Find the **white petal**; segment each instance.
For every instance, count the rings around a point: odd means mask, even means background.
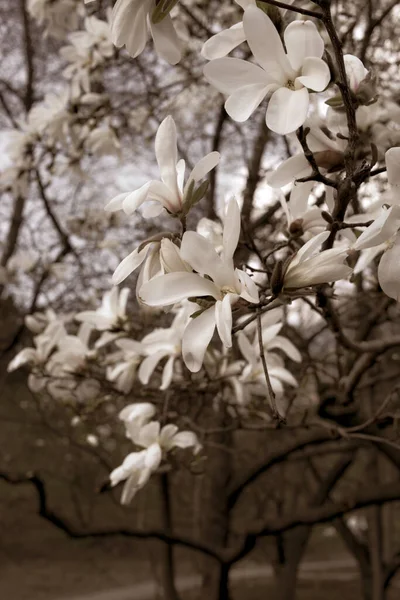
[[[144,359],[141,364],[138,373],[139,379],[143,385],[147,385],[149,381],[151,376],[156,368],[159,362],[167,355],[169,351],[161,350],[149,356]]]
[[[293,69],[297,71],[303,66],[304,62],[307,57],[316,57],[321,58],[324,51],[324,42],[315,25],[311,20],[305,21],[294,21],[288,25],[284,33],[284,39],[289,59]]]
[[[188,431],[183,431],[176,434],[173,439],[173,446],[185,449],[190,447],[194,447],[194,453],[197,453],[201,448],[201,444],[200,444],[197,436],[194,432]]]
[[[128,215],[132,214],[135,211],[147,200],[150,187],[151,187],[152,181],[146,183],[138,189],[130,193],[123,199],[122,206],[124,212]]]
[[[268,106],[266,116],[266,124],[272,131],[284,135],[293,132],[303,124],[307,116],[309,104],[309,94],[306,88],[294,91],[283,87],[274,92],[271,97]]]
[[[121,193],[116,196],[109,201],[104,208],[105,211],[110,212],[114,212],[123,208],[123,201],[124,201],[126,197],[130,195],[130,192],[124,192],[126,193]]]
[[[278,33],[270,18],[260,9],[255,6],[249,6],[244,13],[243,22],[244,29],[247,41],[252,52],[257,61],[266,72],[268,74],[270,83],[274,82],[284,84],[291,75],[292,71],[289,61],[284,51],[282,42]]]
[[[230,295],[226,294],[222,301],[217,301],[215,305],[215,317],[217,329],[221,340],[226,347],[230,348],[232,345],[232,311],[230,301]]]
[[[380,214],[376,220],[368,227],[364,231],[357,240],[353,247],[357,250],[363,249],[377,245],[378,245],[388,240],[397,230],[399,226],[400,214],[400,207],[396,206],[393,206],[388,209],[382,208]]]
[[[175,435],[178,431],[178,427],[174,424],[166,424],[162,429],[160,433],[159,440],[161,447],[166,450],[170,450],[173,446],[172,440]]]
[[[363,250],[361,252],[353,272],[355,274],[362,272],[374,259],[377,256],[384,251],[387,247],[385,242],[377,246]]]
[[[205,353],[214,333],[216,323],[215,320],[215,308],[211,307],[195,318],[191,320],[185,330],[182,341],[182,351],[183,359],[188,369],[192,372],[198,372],[203,363]]]
[[[248,274],[241,270],[236,269],[236,274],[238,277],[241,284],[241,289],[240,296],[244,299],[251,303],[257,304],[259,301],[259,294],[257,286],[253,280]]]
[[[378,269],[378,279],[384,293],[398,302],[400,301],[400,236],[397,234],[393,245],[383,255],[380,261]]]
[[[225,104],[225,109],[232,119],[238,122],[243,122],[247,120],[264,99],[268,92],[269,88],[263,82],[261,83],[253,84],[242,87],[230,95]]]
[[[36,362],[35,360],[37,356],[36,351],[32,348],[25,348],[16,355],[8,365],[7,370],[11,372],[26,364],[30,362]]]
[[[323,242],[327,240],[330,234],[330,231],[324,231],[317,235],[312,238],[301,247],[298,251],[295,257],[290,264],[292,267],[295,265],[304,261],[308,258],[321,246]]]
[[[223,94],[229,95],[246,86],[258,84],[262,84],[266,86],[271,83],[262,69],[256,65],[244,60],[233,58],[222,58],[211,61],[204,68],[204,75],[208,82]]]
[[[393,147],[388,150],[385,154],[385,162],[387,170],[387,174],[388,182],[391,188],[391,202],[394,204],[400,204],[400,147]]]
[[[181,50],[181,44],[169,14],[162,21],[156,24],[149,20],[151,33],[153,38],[155,47],[157,54],[166,60],[170,65],[175,65],[180,61],[182,53]]]
[[[278,335],[271,342],[269,345],[269,349],[277,348],[281,350],[292,360],[296,362],[301,362],[302,357],[298,349],[286,338]]]
[[[223,237],[224,259],[232,259],[238,243],[240,234],[241,226],[240,209],[237,201],[233,198],[228,203],[224,220]]]
[[[243,23],[240,22],[225,30],[213,36],[204,44],[201,52],[202,56],[208,60],[211,60],[224,57],[232,50],[245,41],[245,35],[243,27]]]
[[[184,233],[182,240],[180,251],[181,258],[191,266],[195,270],[202,275],[208,274],[214,281],[218,279],[218,275],[223,267],[222,261],[216,252],[214,246],[207,239],[192,230]]]
[[[173,118],[169,115],[163,120],[158,129],[155,141],[155,152],[160,171],[162,181],[166,184],[169,189],[179,196],[179,189],[177,183],[177,175],[176,166],[178,161],[177,150],[177,135],[176,126]]]
[[[267,178],[268,185],[274,188],[280,188],[297,179],[311,175],[312,169],[304,154],[298,154],[293,156],[281,163],[277,169],[271,174]]]
[[[239,348],[243,356],[251,366],[255,366],[257,364],[259,356],[255,351],[253,346],[243,331],[239,331],[237,335],[237,339]]]
[[[173,272],[157,277],[146,283],[140,289],[140,299],[146,304],[150,306],[166,306],[180,301],[189,297],[204,296],[210,295],[217,298],[219,293],[215,285],[210,281],[194,273]]]
[[[311,57],[305,59],[301,73],[301,76],[296,78],[296,82],[299,82],[306,87],[312,90],[319,92],[323,91],[329,84],[331,76],[328,66],[322,59]]]
[[[175,360],[175,356],[170,356],[165,365],[163,370],[161,383],[160,390],[166,390],[169,386],[171,383],[173,375],[173,369]]]
[[[368,72],[359,58],[355,56],[347,54],[343,57],[345,65],[346,72],[350,87],[353,92],[357,92],[358,87],[361,82],[366,76]]]
[[[162,451],[160,445],[157,443],[153,443],[148,449],[146,453],[145,460],[145,466],[152,471],[156,470],[161,463],[162,455]]]
[[[137,444],[146,448],[148,448],[154,444],[158,439],[160,432],[160,423],[157,421],[152,421],[141,427],[137,440]]]
[[[150,245],[146,245],[139,253],[138,248],[137,248],[121,262],[113,274],[112,281],[114,285],[118,285],[120,283],[130,275],[135,269],[141,265],[146,258]]]
[[[117,0],[112,12],[111,27],[111,39],[116,46],[120,47],[126,44],[127,50],[132,57],[138,56],[143,50],[147,40],[147,24],[146,19],[149,9],[150,4],[149,0],[133,0],[129,3],[124,0]]]
[[[191,172],[187,182],[185,186],[185,191],[187,190],[192,180],[196,182],[200,181],[204,177],[213,169],[219,164],[220,158],[220,153],[215,151],[208,154],[204,157],[196,164]]]

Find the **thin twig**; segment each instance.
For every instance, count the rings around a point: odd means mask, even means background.
[[[279,413],[277,409],[275,398],[275,394],[272,387],[268,371],[268,367],[266,361],[263,340],[261,317],[261,313],[260,309],[257,309],[257,331],[259,346],[260,357],[262,364],[266,381],[267,387],[267,398],[271,408],[272,412],[273,418],[279,422],[284,422],[283,417]]]

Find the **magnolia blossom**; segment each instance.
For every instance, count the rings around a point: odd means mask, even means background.
[[[346,278],[352,273],[352,270],[345,262],[348,252],[348,247],[341,247],[333,248],[316,253],[321,244],[329,238],[329,232],[325,231],[312,238],[298,250],[294,257],[290,262],[284,275],[283,286],[286,290],[290,289],[301,288],[335,281]]]
[[[353,246],[354,250],[362,250],[367,249],[363,257],[362,265],[357,264],[357,272],[361,271],[360,266],[364,267],[383,251],[378,268],[378,277],[379,283],[385,293],[390,297],[400,302],[400,206],[394,205],[387,209],[382,206],[380,214],[376,220],[362,233]],[[396,172],[396,181],[398,176]]]
[[[153,39],[155,48],[157,53],[168,62],[173,65],[177,64],[181,58],[181,44],[178,37],[169,14],[165,15],[161,21],[157,23],[153,22],[151,17],[152,13],[156,6],[156,0],[117,0],[113,8],[111,20],[112,41],[117,47],[121,47],[125,45],[128,52],[134,58],[142,53],[146,44],[149,30]]]
[[[88,323],[100,331],[119,329],[124,325],[127,319],[126,311],[126,307],[130,290],[124,287],[120,292],[116,286],[104,294],[101,306],[95,311],[84,311],[77,314],[75,318],[79,321]]]
[[[63,338],[66,334],[63,324],[58,320],[52,320],[47,326],[41,334],[34,337],[34,342],[35,348],[25,348],[14,357],[7,367],[8,372],[11,372],[27,364],[29,364],[34,367],[39,367],[44,368],[52,352],[58,344],[59,340]]]
[[[77,335],[66,335],[57,341],[58,350],[52,356],[48,364],[49,372],[56,377],[62,377],[67,373],[75,373],[80,371],[86,367],[88,360],[92,359],[96,355],[96,351],[90,348],[89,343],[93,327],[88,323],[82,323],[78,331]]]
[[[204,44],[201,53],[207,60],[211,60],[223,57],[230,53],[235,48],[246,40],[246,36],[243,25],[243,22],[239,22],[228,29],[224,30],[213,36]],[[256,6],[256,0],[234,0],[244,10],[251,5]],[[285,4],[291,4],[294,0],[288,0]],[[287,10],[282,10],[283,15]]]
[[[134,403],[128,405],[121,410],[118,416],[120,420],[124,422],[127,437],[130,438],[133,443],[136,443],[139,434],[142,427],[150,421],[154,416],[156,412],[156,408],[153,404],[146,402],[142,403]]]
[[[117,355],[116,360],[116,364],[107,368],[106,372],[106,376],[109,381],[113,382],[117,390],[127,395],[132,389],[136,377],[137,369],[140,363],[143,353],[143,348],[141,343],[134,340],[124,338],[122,339],[115,340],[115,344],[122,352]]]
[[[105,209],[111,211],[122,209],[129,215],[138,209],[145,202],[151,200],[158,204],[150,206],[144,216],[156,216],[162,212],[164,208],[171,214],[178,214],[182,211],[188,190],[193,189],[191,183],[197,183],[219,163],[220,156],[219,152],[211,152],[199,161],[189,175],[184,186],[185,170],[185,161],[182,159],[178,161],[177,148],[177,135],[175,122],[169,115],[160,125],[155,138],[155,152],[161,175],[161,181],[154,180],[145,184],[137,190],[131,192],[119,194],[106,205]]]
[[[160,422],[152,421],[145,424],[135,432],[134,441],[136,445],[145,449],[138,452],[130,453],[119,467],[113,470],[110,476],[111,487],[126,480],[121,497],[122,504],[128,504],[139,490],[148,482],[152,474],[156,471],[167,454],[175,448],[183,449],[192,447],[195,455],[202,448],[195,433],[188,431],[179,432],[177,425],[168,424],[161,428]]]
[[[142,301],[150,306],[166,306],[190,298],[195,300],[202,308],[201,313],[191,320],[184,332],[182,343],[183,358],[186,365],[191,371],[196,372],[201,368],[206,350],[216,327],[222,343],[229,348],[232,344],[232,306],[240,297],[249,302],[258,303],[258,291],[256,285],[246,273],[234,267],[233,256],[239,239],[240,229],[240,211],[236,200],[231,200],[228,205],[224,223],[223,240],[223,251],[220,257],[211,243],[197,233],[190,231],[183,235],[180,253],[182,259],[191,266],[196,273],[188,272],[173,272],[153,279],[141,287],[140,294]]]
[[[203,70],[208,81],[224,94],[228,96],[225,106],[227,112],[235,121],[246,121],[266,96],[271,94],[266,115],[267,126],[276,133],[287,134],[294,131],[303,124],[307,116],[309,104],[309,89],[322,92],[330,82],[330,72],[326,63],[321,59],[324,49],[324,43],[313,22],[309,21],[294,21],[285,29],[284,38],[287,54],[277,31],[270,18],[260,9],[251,4],[245,11],[243,21],[244,30],[248,44],[259,66],[243,60],[232,58],[222,58],[211,61]]]
[[[27,5],[28,11],[33,18],[37,20],[40,25],[46,23],[46,32],[57,38],[64,38],[67,32],[76,29],[78,25],[79,17],[81,14],[80,0],[28,0]]]
[[[199,307],[195,304],[187,302],[182,308],[178,309],[177,313],[170,327],[165,329],[161,328],[156,329],[144,337],[141,342],[145,356],[140,366],[138,374],[142,384],[147,385],[159,363],[167,357],[167,360],[163,369],[160,390],[166,390],[172,382],[175,360],[181,356],[182,352],[182,338],[190,317]]]

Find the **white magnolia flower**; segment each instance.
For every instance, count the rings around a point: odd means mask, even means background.
[[[71,373],[78,372],[85,368],[88,360],[93,359],[97,352],[89,347],[89,343],[93,327],[88,323],[82,323],[78,331],[77,335],[67,335],[61,338],[58,342],[58,350],[52,356],[48,364],[49,372],[56,377],[63,377],[65,373]]]
[[[324,49],[324,43],[313,22],[309,21],[294,21],[285,29],[284,38],[287,54],[278,33],[271,20],[263,11],[255,6],[250,5],[244,12],[243,24],[248,44],[259,66],[243,60],[232,58],[222,58],[211,61],[203,70],[208,81],[224,94],[228,96],[225,106],[227,112],[235,121],[246,121],[266,96],[271,94],[266,115],[267,126],[276,133],[287,134],[294,131],[303,124],[307,116],[309,104],[309,89],[322,92],[330,82],[330,72],[326,63],[321,59]]]
[[[31,126],[42,135],[46,133],[50,141],[65,141],[73,116],[69,109],[69,105],[70,95],[68,88],[58,93],[52,92],[46,94],[43,101],[34,105],[29,114],[28,120]]]
[[[378,268],[378,281],[384,292],[390,297],[400,302],[400,206],[394,205],[388,208],[382,207],[379,215],[369,227],[362,233],[353,246],[354,250],[364,250],[356,266],[355,272],[359,272],[364,268],[377,256],[383,251]],[[398,172],[393,173],[391,169],[388,173],[389,184],[393,174],[395,186],[398,179]]]
[[[348,248],[344,247],[333,248],[316,253],[321,244],[330,236],[329,232],[325,231],[312,238],[298,250],[294,257],[289,264],[285,273],[283,285],[284,289],[290,289],[301,288],[335,281],[346,278],[352,273],[352,269],[344,262],[347,256]]]
[[[56,2],[53,0],[28,0],[27,7],[29,14],[41,25],[46,24],[46,32],[57,38],[64,38],[68,31],[77,30],[79,19],[81,12],[79,4],[79,0],[60,0]]]
[[[107,379],[115,384],[116,389],[125,394],[128,394],[132,389],[136,376],[137,369],[143,355],[143,348],[141,343],[131,339],[122,338],[115,341],[115,343],[122,352],[122,357],[119,357],[117,364],[107,368],[106,373]]]
[[[219,152],[211,152],[199,161],[195,166],[184,185],[185,171],[185,161],[182,159],[178,161],[177,148],[177,135],[175,122],[170,115],[159,126],[155,140],[155,152],[161,175],[161,181],[155,180],[148,182],[138,189],[131,192],[119,194],[106,205],[105,210],[114,211],[122,208],[129,215],[135,211],[145,202],[151,200],[157,203],[144,216],[156,216],[162,212],[164,208],[171,214],[181,213],[187,192],[192,182],[197,183],[207,175],[219,162],[220,156]]]
[[[150,306],[167,306],[189,298],[200,298],[205,300],[207,308],[190,321],[184,332],[182,344],[183,358],[186,365],[191,371],[196,372],[201,368],[206,350],[216,328],[223,344],[229,348],[232,344],[232,306],[240,297],[251,303],[258,303],[258,290],[252,279],[244,272],[234,267],[233,256],[239,239],[240,229],[240,210],[235,199],[228,204],[224,225],[223,240],[223,251],[220,257],[211,243],[200,235],[192,231],[187,232],[183,235],[180,253],[182,259],[191,266],[196,273],[176,272],[157,277],[141,287],[140,294],[142,301]]]
[[[90,153],[103,156],[106,155],[113,155],[118,154],[121,146],[120,142],[113,128],[112,129],[108,123],[103,123],[102,125],[90,131],[87,136],[84,136],[84,142],[86,150]]]
[[[246,327],[246,332],[240,331],[237,336],[239,349],[245,361],[237,361],[227,366],[224,375],[232,387],[238,406],[245,406],[249,404],[254,396],[267,397],[267,386],[264,369],[260,357],[259,344],[257,328],[255,322]],[[285,337],[278,335],[280,330],[283,325],[282,320],[283,314],[281,309],[275,309],[262,316],[262,322],[263,342],[270,381],[277,398],[277,404],[280,412],[284,414],[286,408],[283,396],[285,384],[297,388],[297,381],[285,367],[282,358],[270,350],[277,349],[296,362],[301,362],[301,355],[295,346]]]
[[[113,8],[111,20],[112,41],[118,47],[126,46],[128,53],[135,58],[143,52],[148,38],[148,29],[153,39],[155,48],[157,53],[168,62],[173,65],[177,64],[181,58],[181,44],[176,32],[169,14],[164,17],[160,23],[152,23],[151,15],[156,5],[156,0],[117,0]]]
[[[211,60],[224,57],[228,54],[235,48],[246,40],[246,36],[243,25],[243,22],[239,22],[228,29],[224,30],[213,36],[204,44],[201,53],[207,60]],[[256,6],[256,0],[234,0],[244,10],[251,5]],[[285,4],[290,4],[295,0],[288,0]],[[282,13],[287,12],[284,9]]]
[[[131,453],[125,458],[121,466],[113,470],[110,476],[111,485],[114,486],[126,479],[121,498],[122,504],[128,504],[139,490],[148,482],[151,476],[159,467],[163,458],[174,448],[188,448],[192,447],[195,454],[199,452],[201,446],[195,433],[188,431],[179,432],[177,426],[171,424],[167,424],[161,429],[160,423],[155,420],[143,426],[135,438],[135,444],[146,449],[143,451]]]
[[[165,364],[163,369],[160,389],[164,390],[168,388],[172,380],[175,360],[181,356],[182,352],[182,340],[185,329],[189,321],[190,317],[199,307],[192,303],[186,303],[178,310],[170,328],[158,328],[144,337],[141,341],[145,357],[140,366],[138,374],[142,384],[147,385],[159,363],[166,358],[168,359]]]
[[[156,408],[153,404],[146,402],[142,403],[136,403],[128,405],[121,410],[118,416],[124,423],[127,437],[131,439],[133,443],[137,443],[137,438],[142,427],[150,421],[154,416],[156,412]]]
[[[27,364],[31,365],[31,367],[37,367],[44,368],[52,352],[58,344],[59,340],[63,338],[66,334],[63,324],[58,320],[51,321],[40,335],[35,336],[34,341],[35,348],[25,348],[14,357],[7,367],[8,372],[11,372]]]
[[[118,329],[124,326],[127,319],[126,312],[126,307],[130,291],[129,288],[124,288],[120,291],[116,286],[104,294],[101,307],[94,311],[84,311],[77,314],[75,318],[79,321],[88,323],[99,331]]]

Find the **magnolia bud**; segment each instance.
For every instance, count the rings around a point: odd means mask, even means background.
[[[344,155],[342,152],[334,150],[323,150],[325,151],[314,152],[314,158],[316,163],[318,167],[330,170],[330,169],[337,168],[342,166],[344,161]]]
[[[292,237],[298,237],[304,234],[303,225],[304,220],[302,218],[298,218],[291,223],[289,227],[289,232]]]
[[[281,292],[283,285],[283,261],[279,260],[275,264],[270,280],[271,291],[273,295],[277,295]]]

